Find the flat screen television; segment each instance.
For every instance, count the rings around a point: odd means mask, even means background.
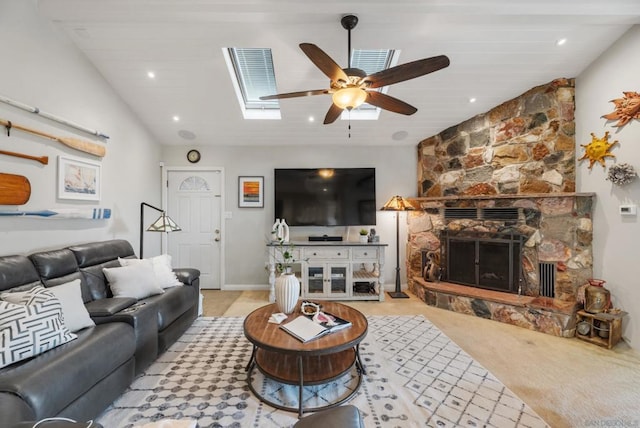
[[[314,168],[312,169],[275,169],[274,173],[275,179],[275,218],[284,218],[289,226],[331,226],[376,225],[375,168]]]

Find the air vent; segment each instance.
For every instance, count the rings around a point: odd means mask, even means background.
[[[518,208],[485,208],[481,210],[481,219],[490,220],[518,220]]]
[[[444,215],[444,219],[478,219],[478,213],[476,208],[445,208]]]
[[[540,296],[554,298],[555,296],[555,279],[556,265],[555,263],[541,262],[539,265],[539,274],[540,292]]]

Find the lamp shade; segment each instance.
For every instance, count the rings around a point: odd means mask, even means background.
[[[391,197],[381,209],[387,211],[404,211],[415,210],[415,206],[414,208],[409,201],[401,196],[398,195]]]
[[[367,97],[366,91],[358,87],[346,87],[335,92],[332,96],[332,100],[335,105],[343,109],[351,110],[358,107],[364,103]]]
[[[146,229],[147,231],[162,232],[168,232],[181,231],[182,229],[163,211],[158,219]]]

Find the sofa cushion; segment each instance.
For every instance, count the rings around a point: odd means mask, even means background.
[[[8,256],[0,257],[0,291],[8,290],[17,287],[28,289],[36,285],[42,285],[37,271],[29,258],[21,255]]]
[[[12,394],[27,402],[34,411],[36,420],[55,415],[91,389],[98,381],[107,377],[119,367],[128,362],[134,354],[135,342],[133,329],[129,324],[118,322],[111,322],[82,330],[77,333],[78,338],[30,360],[0,370],[0,391]],[[106,344],[118,344],[110,347]]]
[[[73,252],[80,268],[97,265],[108,261],[115,260],[119,257],[123,258],[135,256],[132,246],[127,240],[110,240],[71,246],[67,248]]]
[[[42,283],[47,287],[58,285],[70,282],[76,279],[82,279],[82,275],[79,270],[75,257],[71,251],[67,249],[60,249],[31,254],[29,257],[41,278]],[[83,301],[89,301],[89,291],[84,283],[81,284]]]
[[[144,301],[154,305],[157,309],[158,331],[162,331],[196,304],[197,305],[196,289],[192,287],[188,286],[186,287],[177,287],[166,289],[163,295],[152,296],[144,300]]]
[[[109,261],[104,262],[97,265],[85,267],[81,267],[80,270],[82,274],[90,296],[89,300],[85,300],[85,303],[92,300],[104,299],[113,296],[109,287],[103,271],[104,268],[113,268],[121,266],[117,259]]]
[[[138,259],[127,259],[119,258],[119,261],[122,266],[128,266],[142,263],[148,260],[151,264],[155,275],[157,285],[164,289],[184,285],[176,276],[172,269],[171,262],[171,256],[167,254],[162,255],[142,260]]]
[[[4,300],[0,302],[0,368],[37,355],[41,353],[59,346],[78,337],[69,331],[63,322],[61,302],[52,293],[39,286],[16,297],[17,304]],[[12,294],[4,292],[3,297]]]
[[[104,268],[103,271],[109,283],[110,288],[114,297],[132,297],[138,299],[142,299],[157,294],[161,294],[165,291],[155,283],[155,275],[151,263],[147,261],[143,261],[143,263],[128,266],[113,268]]]

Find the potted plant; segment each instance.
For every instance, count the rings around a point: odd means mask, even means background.
[[[368,241],[368,232],[366,229],[362,228],[361,230],[360,228],[359,234],[360,240],[359,238],[360,243],[367,243]]]

